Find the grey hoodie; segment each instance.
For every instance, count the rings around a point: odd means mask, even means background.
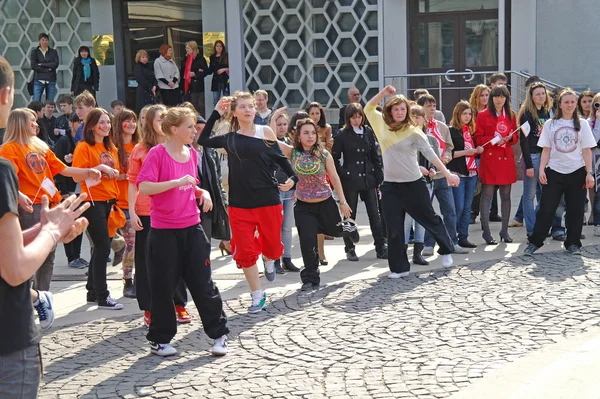
[[[172,59],[166,60],[162,55],[154,61],[154,69],[155,77],[158,82],[158,87],[161,89],[175,89],[179,87],[180,77],[180,73],[178,68]],[[173,88],[169,87],[168,82],[174,82],[175,84]],[[164,83],[166,79],[167,83]]]

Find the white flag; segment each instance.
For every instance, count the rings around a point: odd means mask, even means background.
[[[53,181],[49,178],[45,177],[41,184],[41,187],[47,192],[51,199],[52,198],[53,198],[57,192],[58,191]]]
[[[498,135],[496,136],[491,140],[491,144],[494,145],[498,144],[501,140],[502,142],[502,137]]]
[[[528,136],[531,130],[531,127],[528,121],[527,121],[521,125],[521,129],[525,137],[529,137]]]

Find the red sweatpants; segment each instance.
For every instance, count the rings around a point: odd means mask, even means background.
[[[280,204],[276,205],[255,208],[246,208],[228,207],[229,219],[232,236],[231,242],[233,257],[236,262],[238,268],[246,268],[255,265],[260,254],[270,259],[278,259],[282,256],[284,247],[281,240],[281,229],[283,221],[283,206]]]

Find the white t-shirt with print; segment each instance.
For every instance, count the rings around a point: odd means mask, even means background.
[[[582,148],[592,148],[597,145],[587,121],[580,119],[581,128],[579,132],[574,129],[573,120],[557,119],[559,120],[551,119],[544,124],[543,129],[538,142],[538,147],[547,147],[551,149],[548,167],[557,172],[564,174],[569,174],[579,169],[585,165],[582,154]]]

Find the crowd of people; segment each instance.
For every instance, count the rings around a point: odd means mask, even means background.
[[[211,277],[211,239],[221,240],[218,247],[243,271],[251,293],[248,313],[259,313],[267,306],[267,295],[260,280],[259,263],[268,282],[287,272],[299,272],[302,292],[320,288],[319,265],[326,265],[325,240],[343,237],[347,261],[359,261],[354,247],[360,239],[355,221],[359,196],[365,205],[377,259],[387,259],[391,280],[409,275],[408,244],[413,243],[412,263],[424,265],[437,244],[443,267],[453,265],[452,253],[467,253],[478,246],[469,235],[469,227],[479,216],[485,245],[498,245],[489,222],[502,222],[499,239],[510,244],[509,226],[525,225],[529,242],[524,253],[530,256],[543,245],[549,231],[563,228],[560,239],[571,254],[580,255],[583,223],[592,222],[600,236],[600,196],[595,196],[593,154],[600,138],[600,95],[563,89],[553,93],[535,76],[527,82],[526,97],[518,112],[513,111],[506,78],[501,72],[492,76],[488,85],[476,86],[469,100],[458,101],[448,123],[427,90],[416,90],[411,100],[388,85],[362,107],[360,91],[351,87],[336,130],[328,123],[323,105],[310,101],[304,109],[288,116],[286,108],[269,109],[267,91],[227,93],[227,55],[224,44],[217,40],[209,67],[194,41],[186,43],[187,54],[180,68],[173,62],[171,46],[163,45],[152,69],[144,49],[136,54],[138,86],[137,109],[132,110],[116,99],[109,112],[97,106],[94,94],[100,78],[88,48],[81,48],[75,66],[71,95],[58,99],[62,114],[56,119],[51,84],[56,57],[47,46],[47,37],[40,36],[40,47],[32,54],[39,66],[36,74],[49,99],[42,107],[38,98],[25,108],[11,110],[15,78],[6,61],[0,58],[0,128],[5,127],[0,149],[1,192],[0,246],[14,245],[6,259],[0,260],[0,296],[11,299],[0,305],[0,315],[12,326],[0,334],[0,355],[4,358],[16,352],[35,363],[39,335],[31,320],[35,308],[41,329],[51,328],[54,314],[50,287],[57,243],[62,242],[70,267],[87,269],[86,300],[101,309],[118,310],[124,307],[107,289],[107,269],[111,248],[115,251],[113,264],[123,263],[124,296],[136,298],[149,334],[150,352],[163,357],[178,353],[170,344],[179,324],[193,320],[186,308],[188,289],[199,312],[205,333],[214,340],[213,355],[226,355],[228,327],[221,296]],[[206,121],[199,109],[204,89],[203,77],[214,72],[213,86],[215,109]],[[517,166],[523,170],[523,195],[518,213],[511,221],[511,187],[517,180]],[[292,263],[292,226],[297,228],[303,266]],[[92,248],[89,263],[82,258],[81,244],[84,230]],[[591,220],[583,220],[588,191],[593,208]],[[517,164],[512,150],[519,144],[523,153]],[[9,377],[1,375],[0,386],[3,390]],[[437,198],[441,216],[433,208]],[[158,92],[164,104],[155,104]],[[566,231],[561,225],[566,211]]]

